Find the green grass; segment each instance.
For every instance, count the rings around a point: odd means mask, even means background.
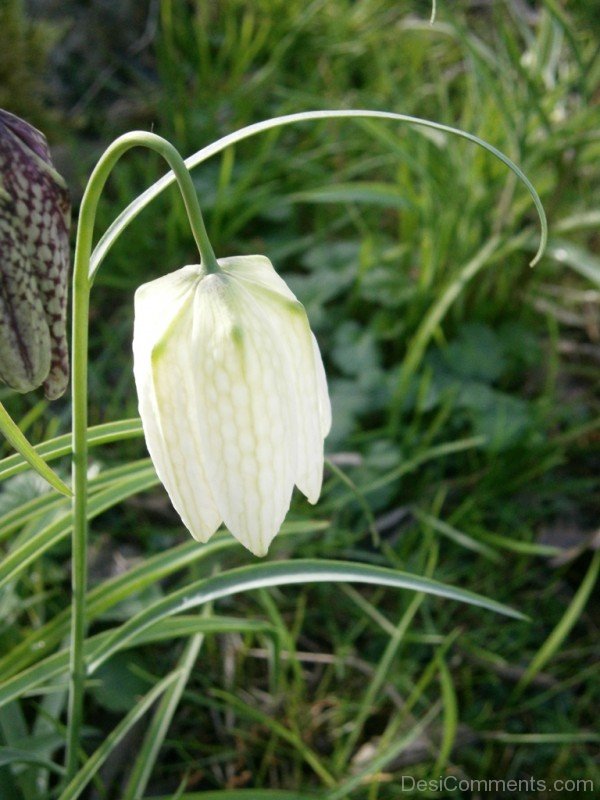
[[[596,581],[599,561],[592,551],[600,507],[598,487],[600,409],[598,355],[600,177],[598,25],[586,3],[536,2],[525,16],[522,3],[437,2],[437,23],[429,26],[430,2],[268,0],[177,3],[161,0],[155,34],[130,71],[114,72],[89,109],[75,120],[63,114],[62,128],[82,183],[92,163],[84,136],[102,147],[123,130],[107,112],[119,92],[144,113],[141,125],[169,138],[187,156],[228,131],[273,115],[315,108],[377,108],[426,117],[468,130],[507,153],[523,168],[542,197],[550,222],[550,247],[540,265],[529,269],[539,233],[530,197],[500,162],[465,141],[380,121],[310,123],[252,138],[199,167],[193,174],[217,255],[265,253],[305,304],[325,358],[335,414],[324,493],[315,509],[296,497],[286,534],[276,539],[268,561],[290,558],[352,560],[419,574],[507,603],[532,618],[526,623],[430,596],[376,587],[313,584],[267,589],[218,601],[211,616],[178,620],[174,641],[166,628],[108,660],[89,682],[84,750],[106,764],[82,797],[199,797],[241,800],[310,797],[398,800],[402,775],[430,781],[444,774],[473,779],[589,779],[600,785],[596,712],[599,702]],[[65,646],[69,581],[64,506],[27,473],[6,478],[0,501],[7,527],[0,599],[0,669],[7,682],[37,668],[41,683],[0,709],[0,798],[51,798],[59,779],[46,762],[62,763],[66,681],[50,660]],[[154,483],[142,464],[127,476],[118,471],[127,461],[147,456],[141,438],[131,437],[92,449],[98,517],[92,526],[92,636],[99,636],[201,578],[250,563],[244,551],[225,538],[201,549],[189,540],[159,486],[133,496],[136,486]],[[90,422],[97,425],[137,415],[131,368],[132,293],[137,285],[196,258],[183,207],[171,189],[136,219],[102,266],[92,296]],[[164,169],[153,156],[136,152],[118,166],[102,204],[99,232]],[[3,392],[1,399],[35,443],[69,431],[68,401],[49,405]],[[137,729],[138,697],[162,696]],[[466,268],[482,251],[487,254],[477,271]]]

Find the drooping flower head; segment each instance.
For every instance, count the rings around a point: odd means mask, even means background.
[[[70,206],[68,190],[62,178],[54,169],[45,137],[40,132],[18,117],[0,109],[0,378],[19,392],[27,392],[43,384],[46,397],[53,400],[65,392],[69,375],[68,352],[66,336],[66,310],[68,285]]]
[[[188,266],[140,287],[135,295],[134,372],[146,442],[158,474],[183,522],[197,540],[206,542],[222,522],[241,543],[257,555],[265,555],[289,508],[294,483],[315,504],[320,494],[323,471],[323,441],[331,425],[331,410],[321,355],[303,307],[264,256],[221,258],[218,273],[207,274],[199,265]]]

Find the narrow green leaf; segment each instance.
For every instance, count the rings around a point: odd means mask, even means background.
[[[437,758],[431,774],[436,776],[443,773],[447,768],[456,737],[458,726],[458,710],[456,694],[450,671],[445,661],[442,657],[439,662],[439,674],[442,693],[443,713],[443,720],[442,737]]]
[[[436,650],[432,658],[423,669],[419,678],[405,702],[403,708],[403,716],[407,717],[420,700],[425,697],[425,693],[427,689],[440,669],[440,665],[453,644],[461,633],[461,628],[456,628],[445,637],[441,644]]]
[[[223,552],[238,547],[236,540],[226,533],[217,533],[210,542],[202,546],[192,539],[178,546],[145,559],[128,571],[103,582],[89,591],[86,600],[86,614],[88,621],[92,621],[123,600],[140,592],[171,574],[192,564],[197,564],[212,558]],[[44,625],[34,630],[0,660],[0,674],[9,677],[41,658],[68,634],[70,623],[70,609],[66,608]],[[326,521],[319,520],[289,521],[283,523],[280,536],[323,530],[329,525]]]
[[[595,552],[587,572],[580,586],[560,621],[535,655],[518,683],[515,692],[520,693],[543,668],[557,651],[579,618],[585,606],[596,583],[600,569],[600,551]]]
[[[203,634],[195,634],[190,639],[182,655],[179,660],[177,668],[179,676],[167,690],[163,696],[146,731],[145,736],[134,763],[133,768],[123,794],[122,800],[141,800],[150,779],[155,763],[196,660],[203,640]]]
[[[552,557],[558,555],[562,552],[561,548],[551,545],[540,544],[536,542],[519,541],[510,537],[490,532],[479,527],[478,530],[478,536],[495,546],[513,552],[529,555],[533,555],[547,557]]]
[[[327,203],[363,203],[400,210],[412,205],[399,191],[397,187],[391,184],[364,182],[356,182],[354,183],[343,183],[290,194],[287,199],[292,202]]]
[[[499,237],[492,237],[467,263],[458,270],[447,287],[440,293],[436,300],[425,315],[422,322],[410,341],[406,352],[392,403],[391,426],[394,431],[398,426],[402,409],[402,403],[410,381],[421,362],[426,349],[435,332],[451,306],[465,287],[489,261],[499,246]]]
[[[41,555],[68,536],[72,528],[72,515],[69,511],[33,535],[9,553],[0,565],[0,587],[13,580]],[[117,486],[107,489],[92,496],[88,505],[88,518],[92,519],[104,511],[125,499],[157,484],[158,479],[152,467],[129,480],[120,482]]]
[[[424,593],[415,594],[393,631],[371,679],[363,694],[354,719],[353,725],[343,746],[339,749],[336,759],[339,768],[343,768],[345,764],[349,762],[369,717],[375,710],[379,694],[390,672],[391,666],[411,624],[424,599]]]
[[[42,515],[60,509],[65,509],[69,507],[69,500],[63,496],[58,497],[53,493],[48,492],[21,504],[17,507],[3,515],[0,522],[0,540],[7,538],[11,533]]]
[[[326,459],[327,468],[335,475],[350,489],[362,509],[368,525],[372,540],[377,545],[380,540],[379,533],[377,529],[376,520],[372,510],[362,492],[356,484],[347,476],[345,472],[341,469],[330,459]]]
[[[247,126],[224,137],[199,150],[185,161],[186,166],[191,169],[240,141],[269,130],[283,126],[311,121],[333,119],[378,119],[411,124],[451,134],[467,140],[485,149],[503,162],[521,181],[530,193],[539,216],[541,227],[541,238],[538,250],[532,261],[532,266],[539,261],[547,243],[547,220],[541,201],[535,189],[527,177],[515,163],[495,147],[471,133],[439,123],[407,115],[373,110],[321,110],[304,112],[281,116]],[[140,195],[125,209],[109,227],[94,249],[90,264],[90,277],[93,278],[101,263],[116,240],[125,229],[147,205],[175,180],[174,172],[169,172]]]
[[[59,800],[76,800],[81,794],[113,750],[117,747],[127,733],[144,715],[153,704],[169,687],[178,677],[179,671],[175,670],[157,684],[144,696],[103,741],[99,748],[89,757],[70,783],[60,795]]]
[[[290,730],[276,720],[269,714],[251,706],[230,692],[215,689],[210,693],[216,697],[222,699],[227,707],[235,709],[240,715],[260,723],[270,730],[276,735],[291,745],[299,754],[326,786],[331,787],[335,786],[335,779],[325,767],[317,753],[306,744],[298,733]]]
[[[395,482],[402,476],[411,472],[424,463],[452,454],[482,447],[485,443],[485,437],[477,436],[444,443],[432,447],[403,462],[397,467],[363,487],[361,492],[365,495],[391,483]]]
[[[72,496],[71,490],[49,466],[40,455],[36,448],[32,446],[8,413],[2,403],[0,403],[0,430],[8,441],[20,454],[20,458],[43,478],[55,489],[62,494],[68,497]]]
[[[45,493],[22,504],[3,515],[0,521],[0,540],[5,538],[18,528],[30,522],[40,516],[60,508],[67,508],[69,500],[63,497],[57,497],[53,494]],[[123,479],[128,478],[151,466],[150,458],[145,458],[117,467],[105,470],[89,480],[88,486],[90,493],[94,493]]]
[[[600,209],[592,209],[594,210],[578,212],[574,214],[554,223],[553,228],[554,232],[562,234],[584,229],[591,228],[596,229],[600,227]]]
[[[123,649],[161,641],[187,637],[197,634],[234,633],[232,632],[259,634],[275,637],[277,633],[273,626],[265,622],[219,616],[214,616],[206,619],[197,615],[182,615],[160,621],[135,635],[124,645]],[[46,686],[53,682],[67,678],[69,666],[69,649],[65,648],[6,680],[0,684],[0,707],[27,693],[33,692],[42,685]],[[88,638],[84,644],[84,651],[87,656],[96,648],[106,643],[113,631],[107,631]]]
[[[342,800],[347,797],[356,789],[368,783],[368,778],[380,772],[388,763],[394,759],[415,741],[418,737],[422,735],[439,711],[439,705],[434,705],[425,716],[425,717],[412,726],[411,729],[369,762],[366,767],[347,779],[337,788],[326,793],[325,800]]]
[[[58,774],[64,774],[64,769],[50,760],[33,752],[16,748],[8,747],[0,747],[0,767],[11,764],[26,763],[42,767]]]
[[[416,507],[412,507],[412,512],[416,518],[464,548],[480,554],[491,561],[498,562],[502,560],[500,556],[491,548],[434,516]]]
[[[143,560],[128,571],[110,578],[88,591],[86,598],[86,618],[90,623],[123,600],[145,590],[149,586],[157,583],[164,578],[190,565],[212,557],[236,544],[232,537],[217,534],[211,541],[202,547],[192,540]],[[37,661],[56,646],[68,634],[70,626],[70,608],[66,608],[44,625],[33,631],[0,660],[0,673],[8,677]]]
[[[88,446],[92,447],[136,437],[142,437],[143,431],[140,418],[133,418],[95,426],[88,429]],[[71,434],[66,434],[46,441],[32,448],[35,455],[49,461],[71,453],[72,441]],[[27,470],[31,465],[23,455],[16,454],[0,460],[0,481]]]
[[[94,650],[89,663],[90,673],[140,631],[157,621],[176,613],[180,613],[208,602],[254,589],[314,582],[356,582],[419,591],[478,606],[516,619],[525,619],[524,615],[507,606],[469,591],[456,588],[433,580],[387,568],[349,562],[309,559],[294,560],[251,565],[231,570],[193,583],[152,604],[114,631],[108,642]]]

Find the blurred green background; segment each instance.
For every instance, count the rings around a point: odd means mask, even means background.
[[[545,202],[551,242],[540,265],[528,267],[540,235],[529,194],[498,160],[468,142],[423,129],[371,121],[312,122],[254,137],[210,161],[192,173],[217,255],[263,253],[269,257],[305,305],[324,355],[334,410],[324,494],[315,509],[297,496],[290,515],[300,533],[276,539],[269,557],[312,556],[355,559],[426,574],[509,603],[533,618],[529,624],[502,619],[466,606],[389,591],[318,586],[246,595],[230,603],[237,616],[265,619],[280,631],[286,654],[274,679],[267,639],[252,633],[208,638],[153,773],[149,794],[171,796],[181,781],[188,791],[253,788],[317,791],[324,783],[305,755],[308,747],[346,797],[383,800],[401,797],[401,776],[491,778],[592,779],[598,789],[598,601],[591,594],[597,572],[600,446],[600,6],[596,1],[438,0],[434,25],[429,0],[157,0],[3,1],[0,5],[0,104],[46,131],[57,166],[69,182],[76,208],[94,161],[115,136],[135,128],[155,131],[173,142],[185,156],[240,126],[284,113],[323,108],[370,108],[412,114],[463,128],[496,145],[523,168]],[[131,368],[132,296],[137,285],[197,259],[182,204],[174,188],[152,203],[122,237],[103,265],[92,293],[90,423],[95,424],[138,414]],[[91,580],[103,579],[188,538],[160,488],[101,515],[92,527]],[[68,549],[63,544],[39,558],[2,591],[0,650],[13,648],[68,604]],[[154,645],[131,650],[107,663],[91,689],[89,751],[146,686],[173,665],[173,647]],[[98,232],[165,169],[153,154],[135,151],[118,164],[101,203]],[[69,400],[49,404],[1,389],[0,397],[34,442],[69,430]],[[121,747],[90,797],[118,798],[141,730]],[[98,470],[146,455],[142,441],[135,440],[94,453]],[[127,617],[166,589],[157,583],[110,610],[96,625]],[[0,511],[41,490],[35,481],[14,477],[0,496]],[[394,742],[413,733],[412,740],[362,780],[352,780]],[[535,796],[526,792],[431,791],[422,797]],[[195,576],[193,565],[168,578],[171,588]],[[423,731],[414,726],[434,706],[439,712]],[[247,554],[236,547],[226,563],[247,563]]]

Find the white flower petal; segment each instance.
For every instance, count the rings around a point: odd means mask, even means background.
[[[331,429],[332,421],[332,416],[331,403],[328,390],[326,375],[316,337],[311,332],[313,347],[315,368],[316,372],[319,414],[321,429],[321,435],[323,439],[327,436]]]
[[[303,307],[265,257],[249,256],[221,260],[219,274],[204,275],[199,266],[189,267],[144,286],[136,293],[136,318],[134,344],[135,372],[143,423],[149,449],[159,475],[184,522],[198,540],[206,541],[223,520],[235,537],[256,555],[265,555],[289,508],[294,482],[313,504],[319,497],[323,474],[323,441],[332,421],[326,380],[320,354]]]
[[[297,319],[286,337],[284,330],[280,332],[282,342],[286,347],[292,368],[291,372],[292,390],[296,396],[297,432],[298,438],[295,483],[312,504],[316,503],[321,491],[324,461],[323,440],[320,429],[319,410],[315,369],[310,330],[307,320]]]
[[[192,327],[194,289],[199,280],[198,266],[183,269],[140,287],[135,296],[134,371],[139,400],[139,408],[148,449],[158,474],[183,522],[195,538],[203,542],[207,541],[221,523],[221,517],[214,502],[205,471],[201,437],[196,412],[197,405],[189,343]]]
[[[316,341],[310,330],[310,326],[304,308],[283,280],[275,271],[270,261],[262,255],[224,259],[219,262],[220,266],[246,290],[257,303],[262,305],[271,325],[275,328],[277,338],[287,354],[287,360],[291,367],[289,379],[291,395],[295,398],[297,427],[297,462],[294,482],[312,504],[316,503],[320,494],[323,476],[323,439],[331,426],[331,412],[324,369]]]
[[[280,346],[270,317],[240,290],[228,275],[209,275],[199,284],[194,303],[194,326],[192,338],[205,461],[213,496],[228,528],[236,538],[256,555],[264,555],[271,541],[278,531],[289,508],[294,483],[296,431],[293,396],[290,390],[290,367],[286,353]]]
[[[288,366],[286,373],[291,405],[295,418],[296,450],[295,483],[312,504],[316,503],[320,494],[323,475],[323,437],[321,433],[317,375],[311,333],[305,310],[298,301],[293,301],[256,291],[254,297],[268,319]]]

